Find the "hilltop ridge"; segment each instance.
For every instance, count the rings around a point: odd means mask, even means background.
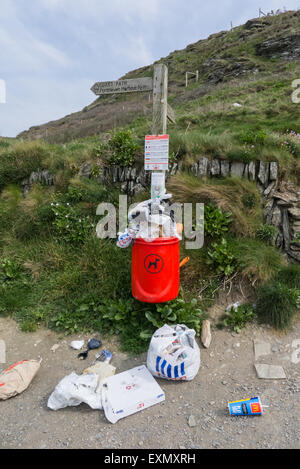
[[[218,93],[225,85],[233,90],[241,84],[247,82],[252,83],[261,79],[279,80],[281,83],[284,79],[289,81],[289,87],[292,79],[299,77],[300,63],[300,10],[282,13],[278,15],[251,19],[244,24],[229,31],[222,31],[188,45],[184,50],[176,50],[155,63],[164,62],[169,68],[169,99],[173,107],[180,114],[182,103],[192,104],[197,99]],[[51,143],[61,143],[78,138],[87,137],[130,124],[138,118],[146,120],[152,115],[151,93],[130,93],[132,94],[104,96],[100,97],[81,110],[56,120],[38,126],[34,126],[18,135],[18,137],[26,140],[43,139]],[[119,79],[152,76],[154,63],[129,72]],[[185,82],[186,71],[194,72],[199,70],[199,80],[196,84],[192,77],[187,88]],[[236,98],[241,94],[237,91]]]

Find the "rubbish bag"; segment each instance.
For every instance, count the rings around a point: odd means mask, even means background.
[[[40,367],[40,362],[33,360],[23,360],[13,365],[7,369],[0,373],[0,400],[6,400],[19,394],[26,390],[33,379],[37,373]]]
[[[147,366],[152,375],[159,378],[178,381],[190,381],[194,379],[198,372],[200,367],[200,349],[195,339],[196,331],[183,325],[170,326],[166,324],[155,332],[151,340],[147,356]]]
[[[82,403],[86,403],[93,409],[102,409],[102,402],[100,390],[98,390],[98,374],[88,374],[78,375],[74,372],[62,379],[56,387],[54,391],[50,396],[48,400],[47,406],[54,411],[71,406],[78,406]]]

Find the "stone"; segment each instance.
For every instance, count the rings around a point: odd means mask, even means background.
[[[195,417],[192,415],[190,415],[188,421],[189,426],[192,427],[196,427],[197,424],[196,423]]]
[[[206,157],[202,157],[198,162],[198,176],[201,177],[205,177],[207,176],[209,163],[208,159]]]
[[[271,346],[269,343],[260,341],[254,340],[254,348],[255,360],[256,360],[262,356],[269,355],[270,355],[271,351]]]
[[[277,181],[278,177],[278,163],[276,162],[272,162],[270,163],[269,172],[269,180],[272,181]]]
[[[267,224],[271,224],[271,222],[273,211],[274,201],[275,200],[271,199],[267,201],[264,208],[264,217],[266,221]]]
[[[264,192],[264,196],[267,197],[271,194],[272,190],[275,188],[276,182],[274,181],[272,182],[271,182],[265,190]]]
[[[278,206],[275,206],[275,209],[274,207],[271,220],[271,224],[276,227],[278,228],[281,226],[282,220],[282,213]]]
[[[79,171],[79,177],[90,178],[92,169],[90,164],[87,162],[85,162],[81,167]]]
[[[250,181],[255,181],[256,179],[256,165],[253,161],[249,163],[248,168],[248,177]]]
[[[205,348],[209,348],[212,339],[211,330],[211,325],[209,320],[204,320],[202,325],[201,336],[201,341],[203,345]]]
[[[287,252],[289,250],[290,246],[290,233],[289,220],[288,213],[287,209],[283,209],[282,214],[282,230],[284,241],[284,248]]]
[[[193,163],[195,164],[192,164],[191,168],[191,172],[196,176],[198,176],[198,168],[199,170],[198,165],[198,163]]]
[[[0,364],[5,364],[6,362],[6,345],[4,340],[0,340]]]
[[[230,173],[230,165],[229,161],[225,160],[222,160],[221,163],[221,176],[224,177],[228,177]]]
[[[231,165],[231,175],[234,176],[238,177],[242,177],[244,173],[245,165],[244,163],[237,162],[233,162]]]
[[[296,220],[300,220],[300,208],[295,207],[288,209],[288,212],[291,216],[293,218]]]
[[[258,180],[263,186],[266,184],[266,175],[267,177],[266,171],[266,167],[264,162],[260,161],[259,163]]]
[[[274,365],[262,364],[255,364],[255,368],[259,379],[286,379],[286,375],[284,370],[283,367]]]
[[[214,176],[219,176],[221,171],[220,166],[220,161],[217,159],[213,159],[211,163],[211,167],[210,170],[211,176],[216,177]]]

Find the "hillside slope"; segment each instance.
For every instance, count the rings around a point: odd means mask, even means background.
[[[276,121],[284,116],[286,124],[299,120],[299,106],[295,106],[289,98],[292,92],[291,82],[300,76],[300,11],[293,11],[274,16],[252,19],[245,24],[228,31],[222,31],[196,43],[188,45],[184,50],[175,51],[157,62],[163,62],[169,67],[169,99],[179,118],[188,109],[192,115],[201,116],[201,122],[197,122],[198,126],[207,127],[203,123],[214,112],[219,111],[219,115],[212,116],[223,121],[222,128],[226,128],[233,117],[239,122],[240,116],[232,116],[232,104],[237,100],[250,100],[252,117],[263,108],[264,112],[262,118],[268,117]],[[139,93],[135,94],[102,96],[80,111],[40,126],[35,126],[17,136],[24,139],[44,139],[52,143],[58,143],[102,133],[110,129],[134,123],[137,117],[146,122],[151,118],[152,105],[150,93]],[[122,78],[152,76],[153,64],[130,72]],[[185,71],[195,72],[199,70],[199,83],[191,78],[187,89],[185,85]],[[215,128],[215,120],[207,124],[210,130]],[[280,92],[278,97],[273,95],[276,88]],[[285,101],[278,107],[278,100]]]

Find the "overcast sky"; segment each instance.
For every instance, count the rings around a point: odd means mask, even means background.
[[[34,125],[45,123],[82,109],[96,98],[89,89],[97,81],[115,80],[131,70],[150,64],[173,51],[184,48],[189,44],[205,38],[214,33],[230,29],[230,22],[237,26],[258,15],[259,6],[266,12],[278,9],[294,10],[300,7],[300,0],[249,0],[245,3],[238,0],[211,0],[204,2],[200,0],[0,0],[0,136],[8,136],[12,137]],[[3,80],[6,85],[6,104],[2,103],[3,99]]]

